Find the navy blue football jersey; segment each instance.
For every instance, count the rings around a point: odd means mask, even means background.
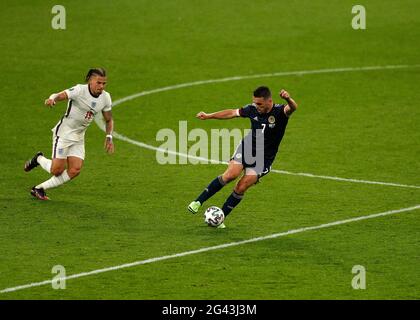
[[[251,131],[253,143],[254,144],[258,134],[264,134],[264,158],[273,161],[278,151],[280,143],[284,135],[288,121],[288,117],[285,115],[284,110],[285,105],[275,104],[270,112],[265,114],[260,114],[254,105],[250,104],[238,110],[241,117],[249,118],[251,121]],[[262,131],[257,131],[258,128]]]

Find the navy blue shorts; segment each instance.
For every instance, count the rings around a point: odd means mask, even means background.
[[[253,163],[248,163],[246,158],[243,155],[243,143],[241,142],[236,149],[234,154],[230,160],[232,160],[241,164],[242,164],[246,172],[250,170],[254,171],[257,175],[258,179],[259,179],[268,174],[271,170],[273,159],[270,159],[264,158],[264,162],[263,165],[258,165],[257,167],[255,159],[254,159]]]

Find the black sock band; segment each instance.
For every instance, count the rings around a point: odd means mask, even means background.
[[[223,181],[222,176],[219,176],[213,180],[208,186],[199,196],[199,197],[195,200],[198,201],[202,204],[216,193],[226,185],[227,184]]]
[[[225,217],[239,204],[242,199],[244,195],[243,194],[239,194],[234,191],[233,191],[231,195],[229,196],[224,204],[222,209],[225,215]]]

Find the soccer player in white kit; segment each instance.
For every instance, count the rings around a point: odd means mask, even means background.
[[[28,172],[39,165],[46,171],[53,175],[50,179],[32,188],[31,195],[41,200],[49,200],[46,194],[45,190],[52,188],[57,187],[78,176],[81,170],[85,156],[84,137],[87,128],[93,120],[96,115],[101,112],[106,123],[106,135],[104,147],[108,153],[114,153],[114,147],[112,139],[113,125],[113,121],[111,109],[112,103],[110,94],[104,90],[107,82],[106,71],[102,68],[90,69],[86,77],[87,84],[80,84],[59,93],[55,93],[45,100],[45,105],[52,107],[59,101],[68,100],[67,109],[64,115],[52,130],[53,134],[52,160],[45,158],[42,152],[38,152],[33,158],[25,163],[24,170]]]

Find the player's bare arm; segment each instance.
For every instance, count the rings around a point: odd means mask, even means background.
[[[287,104],[284,109],[284,112],[287,117],[290,117],[293,112],[296,111],[296,110],[298,106],[296,102],[292,99],[289,93],[283,89],[282,89],[279,94],[281,98],[287,101]]]
[[[59,93],[55,93],[51,94],[49,98],[45,100],[45,105],[49,106],[50,107],[54,106],[57,103],[55,102],[66,100],[68,99],[67,95],[65,91],[63,91]]]
[[[197,118],[202,120],[213,119],[229,119],[234,118],[238,116],[237,111],[237,109],[227,109],[217,112],[208,114],[204,112],[199,112],[196,116]]]
[[[106,138],[104,143],[104,147],[106,151],[111,155],[114,151],[114,147],[112,135],[113,131],[113,126],[114,128],[112,113],[111,111],[105,111],[103,112],[102,113],[105,121],[106,129]]]

